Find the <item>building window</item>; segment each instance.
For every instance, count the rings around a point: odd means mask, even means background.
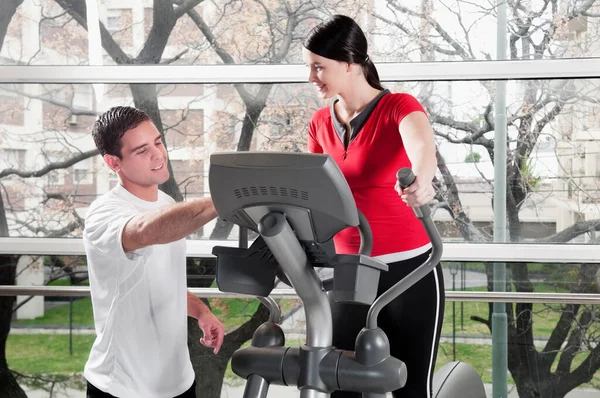
[[[91,169],[91,159],[89,158],[79,162],[74,165],[74,171],[73,175],[74,181],[72,182],[76,185],[91,184],[93,183],[93,173]]]
[[[24,164],[25,151],[17,149],[0,149],[0,167],[3,169],[13,168],[16,169],[23,168]]]
[[[120,14],[121,14],[119,10],[108,10],[107,13],[106,26],[107,30],[111,31],[115,31],[120,29]]]
[[[53,170],[46,175],[47,177],[47,185],[50,186],[60,186],[64,185],[64,170]]]

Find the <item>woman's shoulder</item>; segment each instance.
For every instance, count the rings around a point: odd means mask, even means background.
[[[314,121],[320,121],[325,120],[331,117],[331,115],[330,106],[325,106],[320,108],[313,114],[312,119]]]
[[[312,116],[310,122],[311,128],[316,129],[317,129],[321,126],[326,122],[331,120],[331,113],[330,108],[328,105],[317,110]]]
[[[398,122],[405,116],[410,113],[416,111],[426,112],[424,107],[419,101],[416,97],[409,93],[403,92],[396,93],[391,93],[383,97],[385,98],[387,97],[385,104],[385,111],[393,112],[391,113],[396,116]]]
[[[405,92],[391,92],[387,95],[383,97],[390,101],[396,103],[400,103],[415,102],[419,103],[418,99],[413,95],[409,93]]]

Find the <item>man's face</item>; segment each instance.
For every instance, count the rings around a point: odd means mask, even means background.
[[[121,150],[122,158],[110,155],[105,155],[105,160],[120,176],[124,186],[134,193],[139,188],[143,189],[152,186],[156,186],[165,182],[169,179],[169,173],[167,165],[168,158],[166,150],[161,140],[161,136],[159,132],[151,121],[145,121],[135,128],[128,131],[124,134],[121,140]]]

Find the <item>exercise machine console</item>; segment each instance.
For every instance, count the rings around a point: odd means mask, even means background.
[[[211,195],[220,218],[256,232],[260,235],[249,248],[215,247],[213,251],[217,258],[216,284],[221,291],[257,296],[271,311],[271,318],[255,331],[250,346],[236,351],[232,358],[232,372],[247,380],[244,398],[265,398],[270,384],[297,386],[302,398],[324,398],[338,390],[362,392],[364,398],[385,398],[387,393],[403,387],[410,371],[400,359],[391,356],[387,336],[377,325],[377,318],[382,308],[432,271],[442,256],[442,242],[427,205],[413,209],[431,238],[432,250],[428,260],[378,298],[377,290],[380,273],[388,271],[387,264],[371,257],[372,237],[368,222],[358,210],[345,177],[328,154],[261,152],[214,153],[210,159],[209,180]],[[284,334],[278,324],[279,307],[269,296],[279,278],[292,286],[303,303],[306,316],[306,343],[299,347],[286,347]],[[335,301],[370,306],[364,328],[357,337],[354,351],[339,350],[332,346],[332,319],[327,294],[332,294]],[[469,366],[461,362],[454,362],[437,371],[433,384],[438,398],[468,397],[486,398],[480,376]],[[358,227],[361,237],[361,245],[358,255],[336,254],[331,240],[338,231],[349,227]],[[415,180],[410,168],[398,171],[399,182],[407,187]],[[320,267],[333,268],[332,280],[321,280],[315,269]]]

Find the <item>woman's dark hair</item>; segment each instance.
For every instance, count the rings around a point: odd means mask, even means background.
[[[335,15],[328,20],[323,22],[312,29],[304,41],[303,46],[308,50],[313,53],[326,58],[342,62],[361,64],[363,72],[368,83],[373,87],[380,90],[383,89],[375,66],[368,56],[368,45],[366,37],[360,27],[352,18],[342,15]]]
[[[137,127],[143,122],[152,120],[147,113],[141,110],[132,107],[124,106],[117,106],[110,109],[98,117],[93,126],[92,131],[92,135],[95,143],[101,155],[109,154],[122,158],[121,147],[121,139],[126,132]]]

